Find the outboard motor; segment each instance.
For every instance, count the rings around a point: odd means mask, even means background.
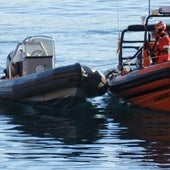
[[[82,66],[82,87],[85,88],[85,92],[86,90],[88,94],[86,95],[89,97],[98,96],[102,95],[106,92],[108,87],[107,82],[105,77],[102,73],[95,69],[93,69],[87,66]]]

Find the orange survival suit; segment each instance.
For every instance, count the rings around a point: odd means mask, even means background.
[[[167,61],[170,61],[170,38],[166,31],[165,32],[166,28],[166,24],[163,22],[161,21],[155,25],[155,32],[156,40],[154,49],[155,53],[155,57],[156,56],[154,60],[154,63],[159,63]]]

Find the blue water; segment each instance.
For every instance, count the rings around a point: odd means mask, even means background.
[[[170,169],[170,115],[165,113],[150,111],[120,105],[108,93],[103,96],[94,98],[66,109],[40,106],[25,105],[20,103],[10,102],[0,102],[0,169],[13,170],[13,169],[24,170],[84,169],[131,170],[140,170],[147,169],[151,170]],[[51,36],[55,39],[56,45],[56,66],[71,64],[77,62],[94,67],[102,71],[106,70],[117,65],[117,57],[116,55],[118,32],[129,24],[141,24],[141,16],[148,14],[148,2],[139,0],[120,0],[120,2],[113,0],[86,0],[82,1],[78,0],[23,0],[0,0],[0,73],[5,66],[5,59],[9,52],[14,49],[19,41],[30,35],[37,35],[41,34]],[[152,10],[163,4],[168,4],[170,0],[151,0],[151,4]]]

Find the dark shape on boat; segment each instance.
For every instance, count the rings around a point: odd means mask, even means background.
[[[78,63],[73,64],[65,66],[55,68],[55,45],[54,41],[51,37],[45,36],[31,36],[25,38],[22,42],[18,44],[15,50],[10,53],[7,57],[7,65],[5,71],[4,69],[5,76],[2,77],[0,81],[0,99],[17,100],[27,102],[35,103],[46,102],[51,102],[52,105],[64,103],[67,104],[75,99],[84,99],[88,97],[93,97],[98,95],[102,95],[106,92],[107,88],[107,83],[104,75],[98,71],[87,66],[84,66]]]
[[[119,46],[119,61],[118,68],[106,71],[105,75],[107,79],[109,90],[120,99],[137,107],[150,109],[160,111],[170,112],[170,61],[163,62],[158,64],[154,64],[151,56],[152,52],[152,48],[155,42],[154,31],[154,26],[157,21],[163,19],[167,25],[167,32],[170,33],[170,7],[162,7],[158,10],[151,14],[145,19],[145,23],[142,25],[131,25],[127,27],[127,29],[123,30],[121,34]]]

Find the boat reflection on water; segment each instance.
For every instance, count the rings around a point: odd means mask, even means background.
[[[69,163],[74,165],[75,161],[84,163],[84,159],[93,164],[98,163],[106,169],[112,164],[123,167],[128,167],[127,170],[134,166],[137,169],[150,168],[148,169],[170,168],[170,115],[167,113],[144,110],[125,106],[119,105],[116,100],[113,103],[113,98],[107,94],[103,97],[98,97],[86,102],[79,103],[74,107],[64,109],[60,109],[40,106],[26,105],[19,103],[0,103],[0,115],[7,117],[9,121],[8,124],[12,125],[13,128],[8,129],[3,132],[12,135],[12,141],[17,141],[21,147],[12,152],[18,153],[19,157],[23,154],[23,145],[24,147],[24,155],[30,158],[30,154],[29,150],[31,150],[32,158],[37,157],[41,160],[44,160],[44,153],[49,155],[51,159],[57,158],[62,158],[60,163],[64,165],[62,161],[66,159]],[[6,155],[11,155],[11,151],[6,153]],[[10,139],[8,135],[7,142]],[[17,157],[15,154],[11,156]],[[36,155],[41,151],[41,154]],[[107,164],[108,161],[111,164]]]
[[[98,133],[99,127],[102,127],[101,123],[104,121],[102,118],[96,118],[95,115],[97,111],[91,107],[90,103],[85,102],[77,105],[75,107],[63,109],[59,109],[50,107],[46,107],[35,105],[29,105],[13,102],[9,102],[4,104],[1,103],[0,110],[1,114],[4,113],[11,118],[11,123],[16,125],[15,130],[21,131],[21,133],[30,135],[41,138],[54,138],[61,142],[65,144],[90,143],[91,143],[101,137]]]
[[[119,103],[114,99],[115,103],[113,106],[113,98],[109,96],[103,100],[108,104],[106,108],[108,117],[112,118],[114,124],[118,122],[120,131],[118,131],[117,137],[128,147],[133,149],[119,153],[120,158],[131,157],[131,159],[138,159],[140,158],[143,163],[154,162],[158,167],[165,168],[170,168],[170,113],[164,112],[158,112],[150,110],[143,110],[139,108],[135,108],[131,106],[123,105]],[[137,149],[139,147],[143,148],[142,152]]]

